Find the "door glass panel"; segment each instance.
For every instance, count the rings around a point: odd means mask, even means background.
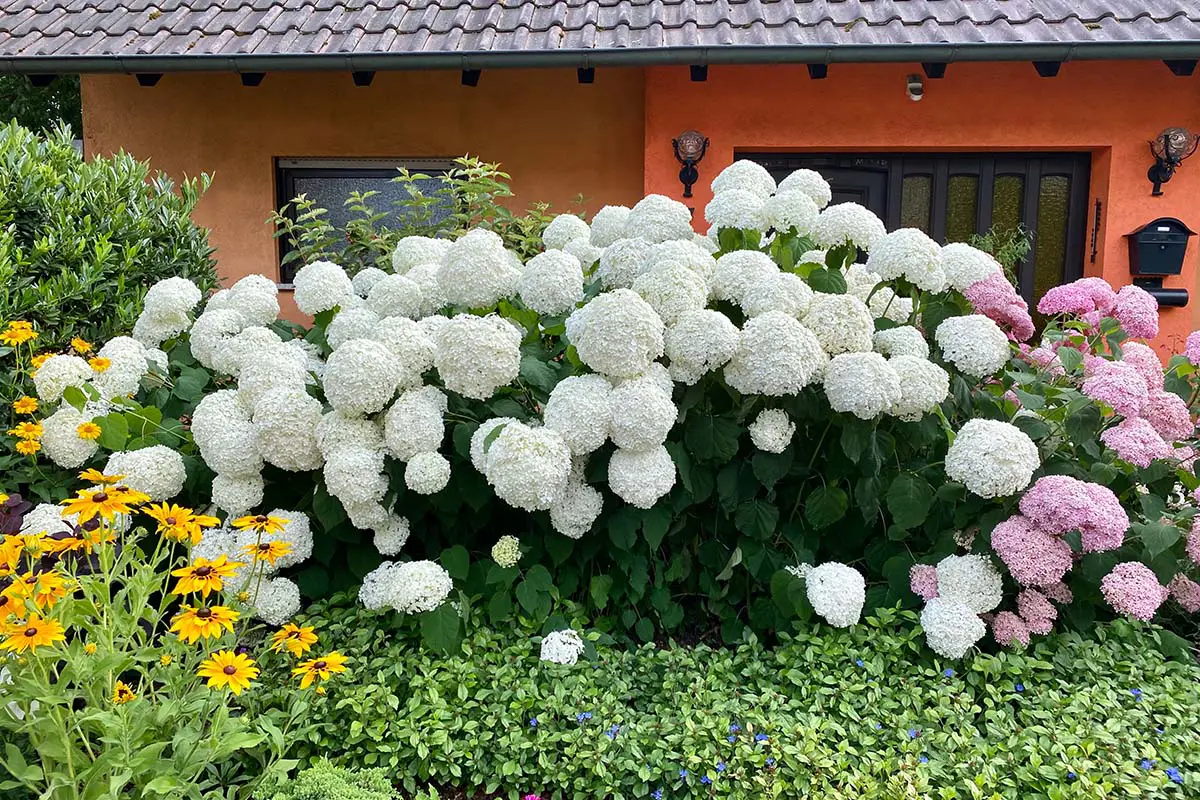
[[[946,232],[946,242],[965,242],[976,232],[978,197],[978,177],[971,175],[956,175],[950,177],[948,182]]]
[[[1062,282],[1066,264],[1067,230],[1070,189],[1070,179],[1066,176],[1049,175],[1042,177],[1039,188],[1035,249],[1034,278],[1034,302],[1036,303],[1048,289]]]
[[[1010,233],[1016,231],[1022,220],[1025,185],[1024,177],[1020,175],[1002,175],[996,177],[993,194],[993,213],[991,224],[1000,232]]]
[[[930,230],[930,225],[932,190],[932,178],[927,175],[910,175],[904,177],[902,183],[901,214],[901,227],[910,228],[917,228],[928,234]]]

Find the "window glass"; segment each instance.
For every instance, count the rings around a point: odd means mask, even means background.
[[[1070,190],[1070,178],[1059,175],[1042,176],[1040,181],[1034,258],[1034,305],[1046,291],[1061,282],[1066,261],[1067,231]]]
[[[978,177],[973,175],[954,175],[948,179],[946,222],[946,242],[964,242],[969,240],[976,230],[978,199]]]
[[[903,178],[902,185],[901,212],[901,227],[912,228],[917,228],[928,234],[930,230],[930,226],[932,191],[932,177],[927,175],[908,175]]]
[[[1018,175],[1001,175],[996,177],[993,194],[993,208],[992,225],[1001,231],[1008,232],[1016,231],[1022,220],[1025,188],[1024,176]]]

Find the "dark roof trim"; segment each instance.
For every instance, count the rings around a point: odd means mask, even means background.
[[[0,58],[0,72],[33,74],[187,72],[348,71],[443,69],[491,69],[495,68],[641,66],[683,64],[720,64],[954,62],[1200,59],[1200,40],[1139,41],[1064,43],[1046,42],[1006,43],[829,45],[630,48],[594,50],[433,52],[407,52],[371,54],[169,55],[39,56],[24,58]]]

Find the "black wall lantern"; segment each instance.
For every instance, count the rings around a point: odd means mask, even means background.
[[[1164,217],[1152,221],[1126,235],[1129,248],[1130,270],[1136,284],[1155,297],[1162,306],[1185,306],[1189,299],[1187,289],[1163,288],[1163,277],[1181,274],[1189,239],[1197,234],[1177,218]]]
[[[1174,127],[1163,130],[1150,144],[1151,152],[1155,159],[1155,164],[1149,169],[1147,176],[1153,185],[1153,196],[1162,196],[1161,185],[1169,181],[1180,164],[1195,152],[1200,144],[1200,137],[1181,127]]]
[[[696,130],[687,130],[672,140],[675,157],[683,165],[679,173],[679,179],[684,188],[683,197],[688,198],[692,197],[692,187],[699,178],[697,166],[703,158],[706,152],[709,140]]]

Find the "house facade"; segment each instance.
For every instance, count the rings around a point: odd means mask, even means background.
[[[1102,276],[1118,287],[1136,280],[1158,294],[1164,306],[1159,347],[1178,349],[1187,333],[1200,326],[1199,244],[1188,236],[1179,275],[1132,275],[1128,234],[1166,217],[1200,231],[1200,158],[1180,162],[1157,196],[1147,171],[1157,163],[1149,143],[1167,129],[1200,130],[1200,7],[1189,0],[805,0],[637,0],[338,2],[331,0],[175,0],[80,3],[69,0],[0,0],[0,69],[40,76],[81,72],[86,153],[99,154],[125,149],[174,175],[213,173],[216,181],[197,212],[197,222],[210,228],[224,276],[279,271],[279,247],[266,218],[294,192],[303,191],[334,206],[354,188],[381,188],[398,165],[434,170],[461,153],[503,164],[521,205],[543,200],[566,210],[581,192],[588,211],[656,191],[694,206],[699,229],[711,178],[736,158],[754,158],[779,175],[807,165],[829,177],[838,197],[869,205],[892,227],[918,226],[944,242],[1023,225],[1033,246],[1018,272],[1021,292],[1033,301],[1050,286],[1084,275]],[[692,197],[685,197],[673,140],[692,129],[709,140]]]

